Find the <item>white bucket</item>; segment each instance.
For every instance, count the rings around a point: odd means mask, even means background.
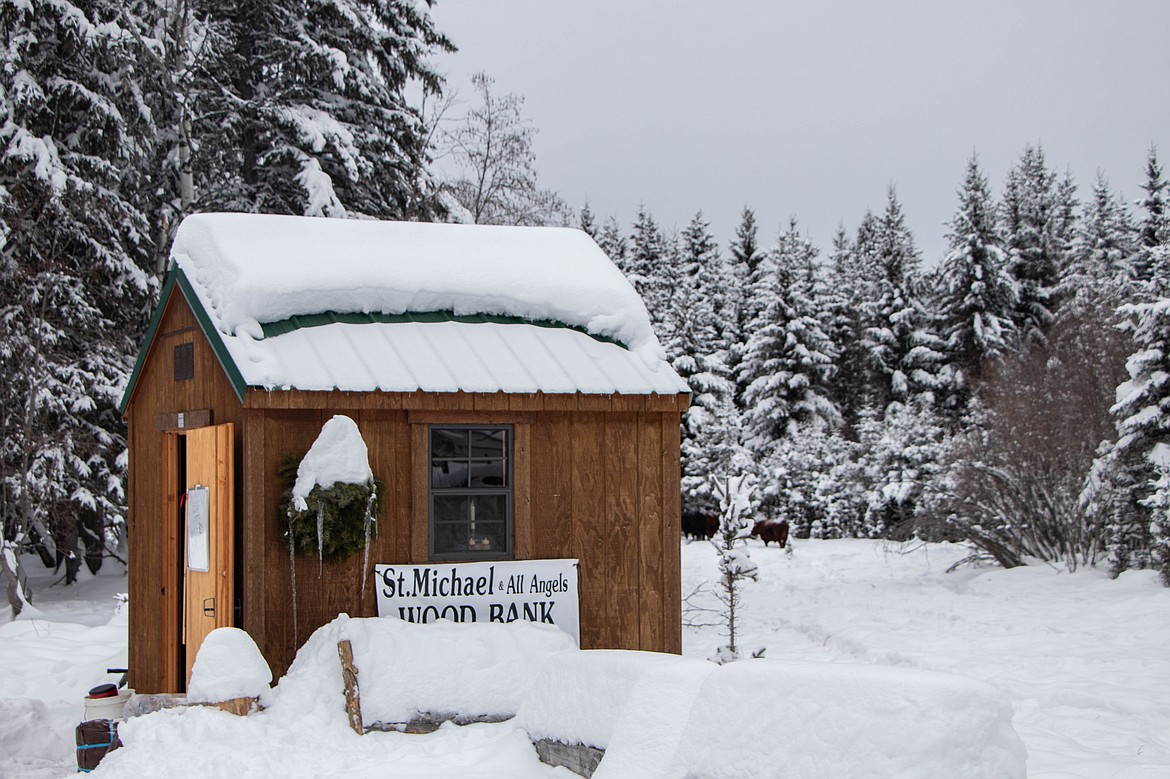
[[[124,689],[119,691],[117,696],[102,698],[84,698],[85,716],[85,721],[97,719],[123,719],[124,709],[133,691]]]

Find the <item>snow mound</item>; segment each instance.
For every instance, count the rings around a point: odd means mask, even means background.
[[[458,315],[489,314],[562,322],[619,341],[651,363],[661,361],[665,356],[652,330],[646,307],[631,285],[588,235],[576,229],[490,226],[332,219],[250,214],[198,214],[185,218],[178,230],[172,254],[223,335],[262,338],[261,324],[325,312],[398,314],[408,312],[451,311]]]
[[[315,486],[327,489],[338,483],[353,484],[368,484],[374,479],[369,463],[368,449],[354,420],[345,415],[335,415],[323,425],[319,434],[298,467],[297,476],[292,492],[294,509],[302,512],[307,510],[306,500]]]
[[[212,631],[201,644],[196,657],[188,687],[187,700],[193,703],[211,703],[246,697],[259,697],[270,689],[273,673],[253,640],[245,631],[230,627],[222,627]]]
[[[714,665],[673,655],[647,652],[610,650],[587,650],[550,656],[535,676],[531,688],[517,714],[517,722],[534,739],[550,739],[569,744],[582,744],[606,750],[614,737],[619,718],[630,703],[637,684],[643,676],[656,669],[663,669],[672,681],[687,678],[687,672],[698,668],[706,674],[714,669]]]
[[[391,618],[349,620],[343,631],[352,643],[360,687],[364,722],[405,723],[424,713],[464,717],[513,715],[537,684],[536,670],[549,656],[578,652],[573,637],[556,627],[520,621],[509,623],[456,623],[446,620],[417,624]]]
[[[736,776],[740,779],[772,779],[856,776],[914,779],[953,777],[967,779],[1009,779],[1025,777],[1026,750],[1011,725],[1013,711],[1002,695],[988,685],[969,679],[931,672],[866,666],[759,661],[739,662],[719,668],[704,680],[680,739],[680,758],[686,772],[675,769],[642,775],[675,779]]]
[[[27,698],[0,698],[0,743],[0,769],[6,765],[17,761],[52,760],[57,758],[72,746],[61,737],[45,702]],[[0,776],[5,772],[0,770]]]

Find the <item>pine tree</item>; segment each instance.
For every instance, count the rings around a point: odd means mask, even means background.
[[[877,297],[861,303],[866,326],[862,344],[865,351],[869,382],[870,407],[881,415],[894,403],[904,403],[916,397],[929,394],[929,401],[934,402],[933,391],[939,388],[939,370],[945,359],[943,342],[933,331],[928,316],[917,295],[916,280],[920,259],[893,187],[889,189],[886,211],[878,222],[872,240],[872,262],[877,266],[878,274],[874,290]]]
[[[995,225],[995,211],[985,178],[974,155],[969,161],[957,211],[951,223],[948,236],[949,250],[940,269],[940,312],[942,331],[950,358],[961,375],[960,385],[979,384],[984,366],[988,361],[1000,358],[1012,348],[1014,327],[1010,317],[1017,298],[1015,283],[1005,269],[1006,257]]]
[[[1114,194],[1103,174],[1099,172],[1083,217],[1079,223],[1076,243],[1069,266],[1064,274],[1059,288],[1061,298],[1067,301],[1080,296],[1090,295],[1095,298],[1110,298],[1116,305],[1134,298],[1138,290],[1137,274],[1138,248],[1136,241],[1136,231],[1124,202]]]
[[[55,543],[69,583],[75,579],[81,561],[79,539],[96,528],[99,553],[85,556],[92,567],[100,564],[104,532],[124,522],[123,485],[125,430],[115,408],[131,367],[130,355],[145,321],[154,287],[146,272],[151,256],[142,196],[153,128],[138,95],[142,55],[135,38],[121,24],[123,9],[115,2],[68,3],[34,1],[0,7],[0,29],[4,37],[0,83],[3,154],[0,158],[0,372],[4,377],[0,417],[0,517],[4,545],[28,543],[35,537]],[[18,612],[22,606],[9,556],[1,555],[12,607]]]
[[[1170,283],[1158,270],[1167,271],[1165,267],[1160,268],[1155,256],[1158,249],[1170,242],[1170,183],[1163,179],[1163,172],[1156,155],[1156,148],[1151,146],[1148,154],[1146,168],[1146,180],[1142,185],[1145,195],[1137,204],[1143,211],[1139,228],[1139,252],[1136,261],[1135,273],[1140,284],[1148,288],[1154,296],[1165,296],[1170,289]]]
[[[809,241],[800,235],[794,219],[781,237],[769,264],[774,274],[761,280],[752,295],[762,307],[752,324],[741,372],[747,386],[744,397],[746,431],[751,448],[764,453],[777,442],[787,437],[795,426],[836,427],[842,420],[828,396],[827,384],[833,368],[835,354],[833,345],[825,333],[812,300],[811,273],[818,251]]]
[[[630,241],[631,247],[627,265],[625,271],[630,281],[645,303],[660,339],[664,337],[663,326],[668,316],[678,267],[676,263],[671,262],[667,242],[653,217],[644,206],[640,206]]]
[[[306,3],[295,0],[195,0],[190,4],[199,25],[185,34],[200,36],[192,51],[184,98],[191,124],[195,209],[335,216],[357,215],[379,218],[425,218],[435,211],[434,188],[426,173],[428,132],[417,109],[404,97],[409,84],[438,93],[442,80],[429,61],[434,53],[455,48],[435,28],[429,14],[429,4],[403,0],[338,0],[328,3]]]
[[[1112,568],[1115,572],[1150,566],[1150,503],[1153,486],[1159,477],[1158,468],[1170,462],[1170,316],[1170,299],[1163,298],[1154,302],[1127,306],[1123,309],[1132,317],[1134,349],[1126,364],[1130,379],[1117,388],[1117,402],[1112,410],[1116,419],[1118,440],[1109,456],[1112,461],[1107,468],[1116,493],[1113,515],[1109,524],[1109,549]]]
[[[614,216],[609,216],[596,239],[598,244],[615,265],[625,273],[629,273],[628,267],[629,263],[629,246]]]
[[[578,228],[584,232],[596,241],[599,236],[599,230],[587,201],[581,209],[579,216]]]
[[[1027,145],[1019,163],[1009,172],[1001,209],[1001,227],[1008,255],[1008,268],[1017,284],[1018,298],[1013,315],[1013,320],[1023,342],[1043,343],[1057,304],[1056,288],[1060,270],[1065,261],[1065,240],[1069,239],[1069,211],[1075,204],[1070,181],[1066,180],[1058,191],[1055,174],[1048,169],[1041,148]]]
[[[727,368],[727,343],[723,330],[726,283],[722,257],[701,211],[692,220],[681,236],[678,279],[665,330],[664,347],[675,371],[691,386],[692,402],[682,421],[682,468],[684,495],[689,505],[701,505],[708,502],[709,476],[725,458],[729,447],[738,442],[731,438],[734,429],[733,387]]]
[[[829,259],[830,283],[825,303],[826,332],[834,346],[836,365],[829,384],[830,397],[842,416],[844,434],[852,439],[864,406],[867,389],[867,373],[865,369],[865,352],[862,345],[864,326],[862,307],[869,280],[863,277],[857,247],[849,240],[843,225],[838,227]]]
[[[752,210],[745,206],[741,215],[741,222],[737,228],[736,235],[730,246],[730,259],[728,296],[732,315],[729,320],[729,340],[728,367],[731,375],[736,381],[735,400],[737,407],[742,407],[744,393],[746,386],[740,375],[740,366],[744,358],[751,321],[758,315],[751,291],[758,280],[759,268],[764,255],[759,246],[757,238],[758,230]]]

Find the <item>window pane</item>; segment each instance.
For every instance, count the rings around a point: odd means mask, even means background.
[[[506,551],[506,526],[504,522],[477,522],[476,531],[469,539],[468,548],[472,551],[497,551],[501,552]]]
[[[502,429],[478,429],[470,431],[470,456],[477,458],[503,458],[505,451],[507,431]]]
[[[506,477],[505,460],[499,460],[474,461],[470,462],[470,487],[506,487]]]
[[[434,518],[437,523],[446,523],[457,522],[467,524],[469,517],[469,497],[461,495],[434,495]]]
[[[502,522],[506,519],[507,499],[506,495],[476,495],[470,499],[470,519],[473,535],[476,531],[477,524],[485,522]]]
[[[431,486],[438,489],[457,488],[467,487],[468,462],[460,460],[440,460],[436,459],[432,461],[431,476]]]
[[[468,429],[445,428],[431,428],[431,456],[435,458],[468,457],[468,439],[469,433]]]

